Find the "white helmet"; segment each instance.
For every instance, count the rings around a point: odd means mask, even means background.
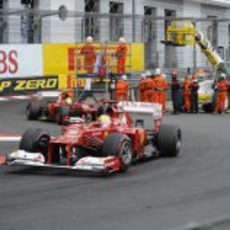
[[[161,69],[160,68],[156,68],[155,70],[155,74],[158,75],[162,74],[161,73]]]
[[[88,36],[86,39],[87,44],[88,43],[92,43],[93,41],[93,37],[92,36]]]
[[[126,81],[127,80],[127,76],[126,75],[122,75],[121,78]]]
[[[126,43],[125,38],[124,37],[120,37],[119,39],[119,43]]]
[[[150,77],[152,75],[151,71],[147,70],[145,73],[146,77]]]
[[[226,79],[226,74],[225,73],[221,73],[220,77],[224,79]]]
[[[146,73],[142,73],[141,76],[142,79],[145,79],[146,77]]]

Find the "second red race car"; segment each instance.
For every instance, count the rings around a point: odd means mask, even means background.
[[[61,93],[56,100],[48,101],[42,98],[36,99],[29,102],[26,108],[26,116],[28,120],[45,120],[54,121],[60,124],[64,124],[68,123],[71,117],[83,117],[90,121],[95,120],[97,116],[97,111],[99,107],[105,101],[97,101],[96,98],[91,95],[89,97],[93,99],[93,103],[87,103],[84,101],[88,98],[84,98],[84,100],[80,100],[74,101],[66,92]]]
[[[29,129],[23,134],[18,150],[7,155],[2,163],[10,165],[21,165],[58,168],[65,168],[75,170],[99,172],[100,173],[107,173],[127,171],[131,163],[140,159],[156,157],[176,157],[179,153],[181,149],[182,135],[180,128],[173,125],[161,125],[162,115],[161,105],[149,103],[130,102],[126,102],[118,105],[111,105],[105,110],[101,107],[100,115],[97,121],[86,124],[80,120],[75,124],[64,127],[61,136],[51,137],[48,132],[42,129]],[[147,124],[147,117],[152,125],[145,128]]]

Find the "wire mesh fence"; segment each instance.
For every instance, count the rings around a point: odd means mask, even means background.
[[[203,33],[220,55],[225,61],[229,61],[230,57],[229,47],[230,19],[206,18],[189,18],[155,17],[154,9],[146,9],[146,16],[134,15],[135,19],[133,21],[133,15],[128,15],[121,13],[123,8],[119,4],[110,8],[110,14],[105,14],[97,13],[96,10],[82,13],[73,11],[68,11],[64,8],[58,11],[44,11],[32,10],[27,8],[20,10],[2,11],[0,19],[0,43],[20,43],[24,44],[31,43],[81,43],[85,42],[85,37],[89,35],[93,36],[95,42],[117,42],[120,36],[124,36],[127,42],[138,42],[144,44],[145,66],[146,69],[152,69],[158,66],[162,68],[170,69],[174,68],[185,69],[189,67],[192,69],[203,68],[211,68],[211,64],[207,59],[200,51],[199,47],[191,45],[182,46],[180,47],[166,46],[160,42],[165,39],[167,27],[175,20],[181,23],[185,21],[191,21],[199,32]]]

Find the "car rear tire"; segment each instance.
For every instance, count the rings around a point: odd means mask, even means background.
[[[47,160],[48,146],[50,140],[50,136],[48,132],[42,129],[34,129],[32,128],[27,130],[26,131],[23,135],[19,145],[19,149],[29,152],[33,153],[38,152],[42,153]]]
[[[37,120],[39,117],[41,113],[41,106],[39,102],[37,101],[32,101],[27,105],[26,112],[26,116],[28,120]]]
[[[103,144],[102,149],[103,156],[114,156],[118,157],[121,163],[121,172],[123,172],[127,171],[132,159],[132,147],[130,138],[126,135],[118,133],[114,133],[106,137]]]
[[[162,125],[159,132],[158,137],[158,145],[160,156],[165,157],[176,157],[179,153],[181,149],[182,143],[182,134],[180,128],[176,126],[172,125]]]
[[[56,122],[60,125],[62,125],[64,121],[64,119],[65,117],[70,115],[70,108],[67,106],[62,106],[58,108],[57,111],[56,118]]]

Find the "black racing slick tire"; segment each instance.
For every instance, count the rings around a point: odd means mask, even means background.
[[[39,102],[37,101],[33,101],[29,102],[29,103],[26,108],[26,116],[28,120],[37,120],[39,117],[41,113],[41,106]]]
[[[46,159],[48,150],[48,145],[50,140],[50,136],[48,132],[42,129],[35,129],[31,128],[31,129],[26,130],[22,137],[22,138],[19,145],[19,149],[24,150],[31,153],[36,152],[41,152],[44,156]]]
[[[70,115],[70,110],[69,106],[62,106],[58,108],[57,111],[56,118],[56,122],[60,125],[62,125],[64,123],[64,119],[65,117]]]
[[[159,134],[158,135],[158,139],[157,143],[159,151],[161,157],[176,157],[179,153],[181,149],[182,143],[182,133],[179,127],[172,125],[162,125],[160,128]]]
[[[121,163],[121,172],[123,172],[127,171],[129,166],[130,166],[133,154],[132,151],[132,144],[130,139],[127,135],[118,133],[113,133],[115,134],[111,134],[105,138],[102,148],[103,157],[104,156],[114,156],[118,157]]]

